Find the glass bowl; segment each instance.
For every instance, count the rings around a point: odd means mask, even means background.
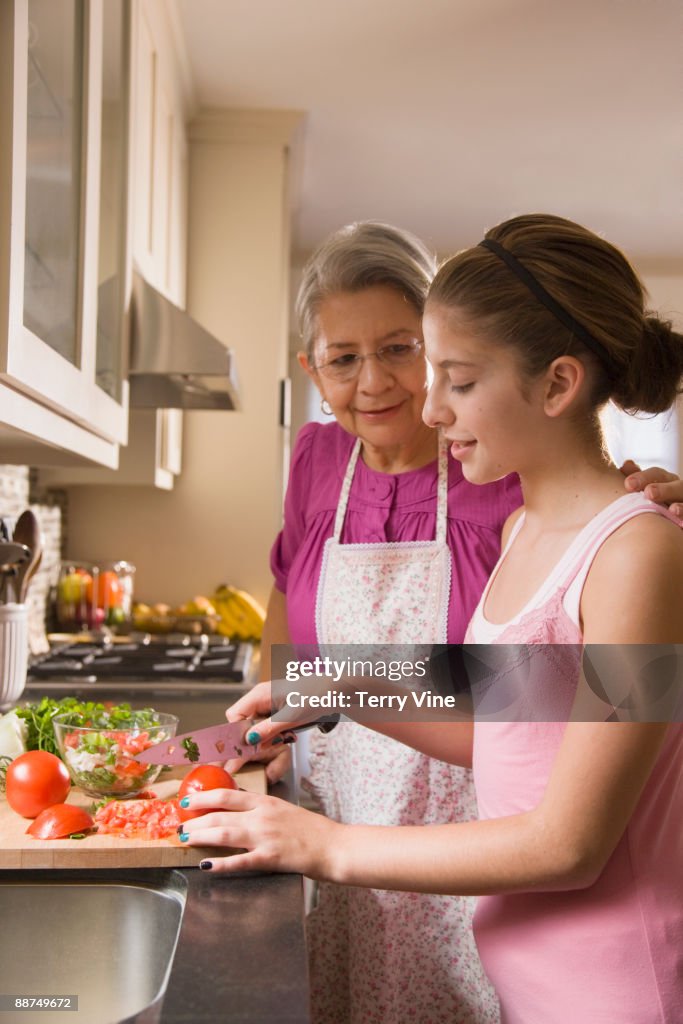
[[[97,712],[87,719],[80,713],[70,711],[54,717],[53,725],[57,746],[74,784],[87,794],[98,798],[113,797],[121,799],[134,796],[156,781],[163,766],[138,762],[134,759],[136,754],[175,735],[179,719],[174,715],[163,713],[148,708],[111,714],[105,710]]]

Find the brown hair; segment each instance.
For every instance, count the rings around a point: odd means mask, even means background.
[[[561,320],[496,253],[480,245],[459,253],[441,265],[428,294],[427,305],[443,306],[478,335],[518,348],[524,372],[535,377],[560,355],[575,355],[591,365],[595,383],[591,400],[596,408],[610,399],[625,411],[659,413],[669,408],[683,388],[683,336],[668,322],[645,310],[645,289],[627,259],[614,246],[574,222],[552,215],[530,214],[507,220],[489,231],[485,237],[513,255],[522,267],[560,308]],[[592,352],[567,324],[573,321],[590,336]]]

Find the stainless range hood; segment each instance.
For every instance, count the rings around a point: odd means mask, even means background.
[[[129,373],[131,408],[172,408],[214,410],[239,410],[238,387],[232,352],[181,309],[154,288],[138,273],[134,271],[131,319],[131,347]]]

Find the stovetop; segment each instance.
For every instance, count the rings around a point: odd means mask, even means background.
[[[79,685],[113,683],[118,684],[153,685],[160,682],[191,688],[201,685],[202,690],[227,684],[244,683],[248,675],[254,651],[252,643],[234,642],[225,637],[204,635],[197,637],[180,634],[157,636],[141,634],[132,636],[124,642],[105,639],[88,642],[63,643],[56,646],[29,667],[29,683],[46,682],[74,683]]]

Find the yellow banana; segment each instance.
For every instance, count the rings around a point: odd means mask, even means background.
[[[234,595],[242,606],[249,621],[253,624],[255,628],[262,629],[266,616],[266,612],[262,605],[250,594],[246,591],[235,588]]]
[[[239,637],[239,625],[235,615],[236,607],[233,603],[229,595],[222,593],[219,596],[218,592],[214,597],[214,605],[219,616],[219,621],[216,628],[221,635],[232,637],[233,636]]]
[[[219,619],[216,628],[219,634],[230,637],[234,636],[238,636],[238,625],[235,619],[228,601],[224,600],[214,602]]]
[[[240,639],[261,638],[266,611],[255,598],[247,592],[228,585],[222,585],[217,590],[212,600],[221,619],[217,629],[223,635],[235,636]]]

